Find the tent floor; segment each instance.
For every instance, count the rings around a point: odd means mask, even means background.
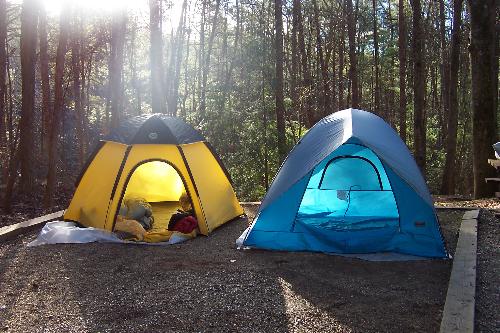
[[[301,226],[300,230],[307,229],[308,226],[316,228],[340,231],[362,230],[393,227],[398,226],[400,220],[396,217],[363,216],[332,216],[327,213],[321,214],[303,214],[299,213],[296,220],[296,227]]]
[[[175,213],[177,209],[180,209],[180,203],[177,201],[169,201],[167,202],[150,202],[153,212],[154,222],[152,230],[166,229],[170,220],[171,216]]]

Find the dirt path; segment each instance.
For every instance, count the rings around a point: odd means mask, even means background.
[[[185,244],[162,247],[151,247],[110,244],[62,245],[28,248],[24,245],[34,237],[34,233],[0,245],[0,329],[9,332],[160,332],[375,332],[386,331],[409,332],[436,332],[439,327],[452,261],[430,260],[407,262],[368,262],[350,258],[314,253],[293,253],[235,250],[234,242],[247,225],[242,219],[224,226],[209,237],[200,237]],[[453,249],[462,212],[441,212],[440,217],[444,235]]]

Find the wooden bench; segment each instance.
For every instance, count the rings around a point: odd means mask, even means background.
[[[485,182],[487,183],[490,182],[497,182],[499,191],[495,192],[495,196],[498,198],[500,198],[500,160],[496,159],[488,159],[488,163],[496,169],[497,173],[497,177],[493,177],[485,178]]]

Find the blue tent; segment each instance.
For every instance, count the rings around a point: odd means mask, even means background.
[[[291,251],[314,251],[334,253],[361,253],[392,252],[429,257],[444,258],[448,256],[428,188],[408,148],[393,129],[379,117],[369,112],[353,109],[347,109],[325,117],[309,130],[288,155],[265,197],[255,220],[244,236],[243,245],[256,248]]]

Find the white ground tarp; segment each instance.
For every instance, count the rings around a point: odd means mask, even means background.
[[[29,247],[50,244],[73,243],[90,243],[94,242],[109,243],[125,243],[149,245],[166,245],[180,243],[190,239],[190,238],[175,234],[170,239],[168,242],[156,243],[152,243],[128,241],[122,240],[113,233],[105,230],[91,227],[85,228],[78,227],[75,223],[71,222],[55,221],[53,222],[48,222],[42,229],[36,239],[28,244]]]

